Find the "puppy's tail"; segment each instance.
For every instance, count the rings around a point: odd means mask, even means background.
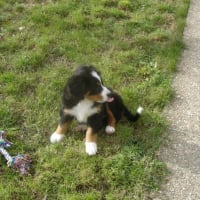
[[[130,122],[134,122],[138,120],[143,111],[143,108],[139,106],[135,115],[133,115],[125,106],[124,109],[124,115]]]

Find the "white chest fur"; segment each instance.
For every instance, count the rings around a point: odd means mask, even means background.
[[[86,123],[89,116],[90,116],[98,112],[98,108],[96,107],[92,107],[94,103],[95,102],[93,102],[89,100],[85,99],[81,101],[75,106],[70,110],[70,112],[79,122],[83,122]]]

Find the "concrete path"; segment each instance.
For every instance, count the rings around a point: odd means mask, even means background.
[[[160,155],[161,159],[166,163],[170,173],[169,179],[166,184],[163,185],[161,191],[152,198],[155,200],[200,200],[200,0],[191,0],[191,3],[184,33],[184,39],[186,46],[178,66],[178,70],[174,77],[173,86],[175,93],[175,97],[169,106],[165,109],[164,113],[171,125],[168,132],[170,140],[167,145],[161,148]]]

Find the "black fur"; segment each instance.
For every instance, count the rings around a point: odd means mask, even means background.
[[[128,121],[133,122],[137,121],[139,119],[140,115],[137,111],[136,114],[132,114],[124,104],[122,99],[120,95],[115,92],[112,92],[112,97],[113,95],[114,101],[109,103],[108,104],[108,105],[114,116],[117,122],[123,117],[123,116],[127,118]]]
[[[111,134],[115,132],[115,127],[117,122],[124,116],[130,121],[132,122],[136,121],[139,117],[141,113],[142,109],[138,109],[137,113],[134,115],[127,109],[119,95],[103,85],[103,82],[99,72],[95,68],[91,66],[80,66],[75,72],[68,81],[63,91],[62,98],[62,105],[60,111],[60,119],[59,123],[55,132],[51,135],[50,139],[51,143],[60,142],[68,131],[72,120],[75,118],[82,124],[81,132],[86,127],[85,148],[87,155],[95,155],[97,152],[97,134],[101,128],[105,128],[106,133]]]
[[[63,91],[62,100],[62,104],[60,114],[60,124],[66,123],[67,121],[71,121],[74,117],[73,115],[67,114],[63,111],[66,109],[70,109],[77,105],[80,101],[84,99],[86,94],[89,93],[93,95],[97,94],[101,92],[101,88],[96,83],[97,80],[93,77],[91,77],[91,71],[95,71],[100,77],[100,73],[92,66],[82,66],[77,69],[72,77],[68,81]],[[140,114],[138,112],[134,115],[127,109],[123,102],[122,98],[117,93],[112,91],[107,95],[114,98],[114,101],[110,102],[104,102],[102,103],[94,102],[91,108],[98,107],[100,108],[100,112],[96,113],[88,117],[85,123],[89,126],[93,128],[94,132],[97,132],[108,125],[108,114],[106,108],[106,103],[113,114],[113,115],[117,123],[124,115],[129,121],[134,122],[139,118]]]

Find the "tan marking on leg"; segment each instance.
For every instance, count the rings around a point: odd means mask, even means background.
[[[66,134],[69,127],[71,123],[71,121],[67,122],[63,124],[59,124],[55,132],[58,134]]]
[[[93,133],[92,128],[90,127],[88,127],[86,133],[86,142],[95,142],[96,144],[97,140],[97,134]]]
[[[108,105],[107,103],[106,105],[106,109],[108,116],[108,125],[114,127],[115,127],[116,124],[116,120]]]

